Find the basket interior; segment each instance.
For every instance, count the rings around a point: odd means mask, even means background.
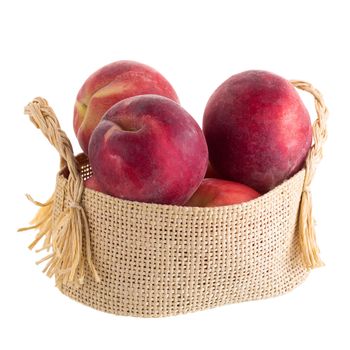
[[[75,158],[77,162],[78,167],[80,174],[84,181],[91,177],[93,173],[88,158],[84,153],[79,153]],[[63,176],[67,179],[69,175],[69,170],[66,165],[65,167],[60,170],[59,175]]]

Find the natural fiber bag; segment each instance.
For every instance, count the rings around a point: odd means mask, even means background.
[[[201,310],[227,304],[276,296],[291,290],[307,277],[309,269],[322,265],[316,243],[311,208],[310,184],[317,164],[321,157],[321,148],[326,136],[327,109],[319,92],[306,82],[291,81],[296,87],[310,92],[315,98],[317,118],[313,126],[314,142],[306,161],[305,168],[277,187],[254,200],[242,204],[210,208],[185,207],[142,203],[115,198],[83,187],[83,180],[92,175],[88,160],[83,154],[74,157],[71,144],[66,135],[61,129],[53,111],[44,99],[37,98],[25,108],[25,112],[56,148],[61,158],[61,166],[52,198],[46,203],[35,202],[28,194],[29,199],[41,207],[31,226],[20,230],[36,228],[39,232],[30,249],[44,237],[43,249],[48,249],[51,253],[40,261],[48,261],[44,271],[50,276],[55,276],[57,287],[66,295],[93,308],[114,314],[147,317],[168,316]]]

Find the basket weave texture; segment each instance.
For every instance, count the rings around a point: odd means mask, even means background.
[[[291,290],[305,279],[308,270],[303,266],[300,246],[296,233],[299,206],[305,171],[302,170],[286,182],[261,197],[243,204],[212,208],[195,208],[141,203],[117,199],[93,190],[85,189],[82,201],[89,222],[93,260],[101,281],[97,283],[86,263],[84,284],[80,286],[60,286],[62,292],[72,298],[96,309],[115,314],[148,317],[168,316],[201,310],[225,304],[275,296]],[[66,178],[61,174],[57,179],[54,210],[54,221],[69,205],[69,199],[65,196]],[[81,163],[83,176],[89,176],[89,167]]]

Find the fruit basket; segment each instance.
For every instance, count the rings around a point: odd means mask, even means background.
[[[61,129],[55,114],[44,99],[38,97],[26,107],[25,112],[60,154],[61,166],[56,179],[56,187],[52,198],[46,203],[33,202],[41,207],[31,227],[40,230],[31,248],[43,238],[43,249],[52,250],[42,261],[46,261],[45,272],[50,276],[55,276],[57,286],[62,293],[77,301],[96,309],[118,315],[145,317],[160,317],[188,313],[228,304],[271,297],[286,293],[304,281],[311,269],[321,265],[313,224],[310,187],[316,166],[322,155],[322,146],[326,137],[326,127],[327,109],[319,92],[308,83],[300,81],[292,81],[295,87],[308,91],[314,96],[317,117],[313,125],[313,143],[303,169],[274,189],[255,199],[245,203],[211,208],[187,207],[144,203],[119,199],[84,187],[83,181],[93,174],[85,154],[74,155],[70,141]]]

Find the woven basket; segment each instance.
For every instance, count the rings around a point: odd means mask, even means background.
[[[251,201],[237,205],[209,208],[186,207],[143,203],[118,199],[105,194],[84,188],[82,180],[91,176],[92,172],[86,156],[82,154],[74,157],[71,145],[65,133],[61,130],[55,114],[44,99],[38,97],[26,107],[26,112],[34,123],[57,149],[61,157],[61,167],[57,177],[55,192],[47,203],[33,202],[41,207],[31,227],[22,229],[37,228],[39,232],[31,248],[44,237],[43,248],[53,251],[40,261],[48,260],[44,271],[50,276],[55,276],[57,285],[61,292],[75,300],[99,310],[119,315],[146,317],[157,317],[181,314],[216,307],[221,305],[276,296],[288,292],[301,283],[307,276],[310,268],[322,265],[314,234],[309,187],[317,164],[321,157],[321,148],[326,136],[325,124],[327,112],[320,93],[309,84],[301,81],[291,81],[297,87],[314,94],[317,118],[313,125],[314,141],[303,169],[286,181],[269,192]]]

